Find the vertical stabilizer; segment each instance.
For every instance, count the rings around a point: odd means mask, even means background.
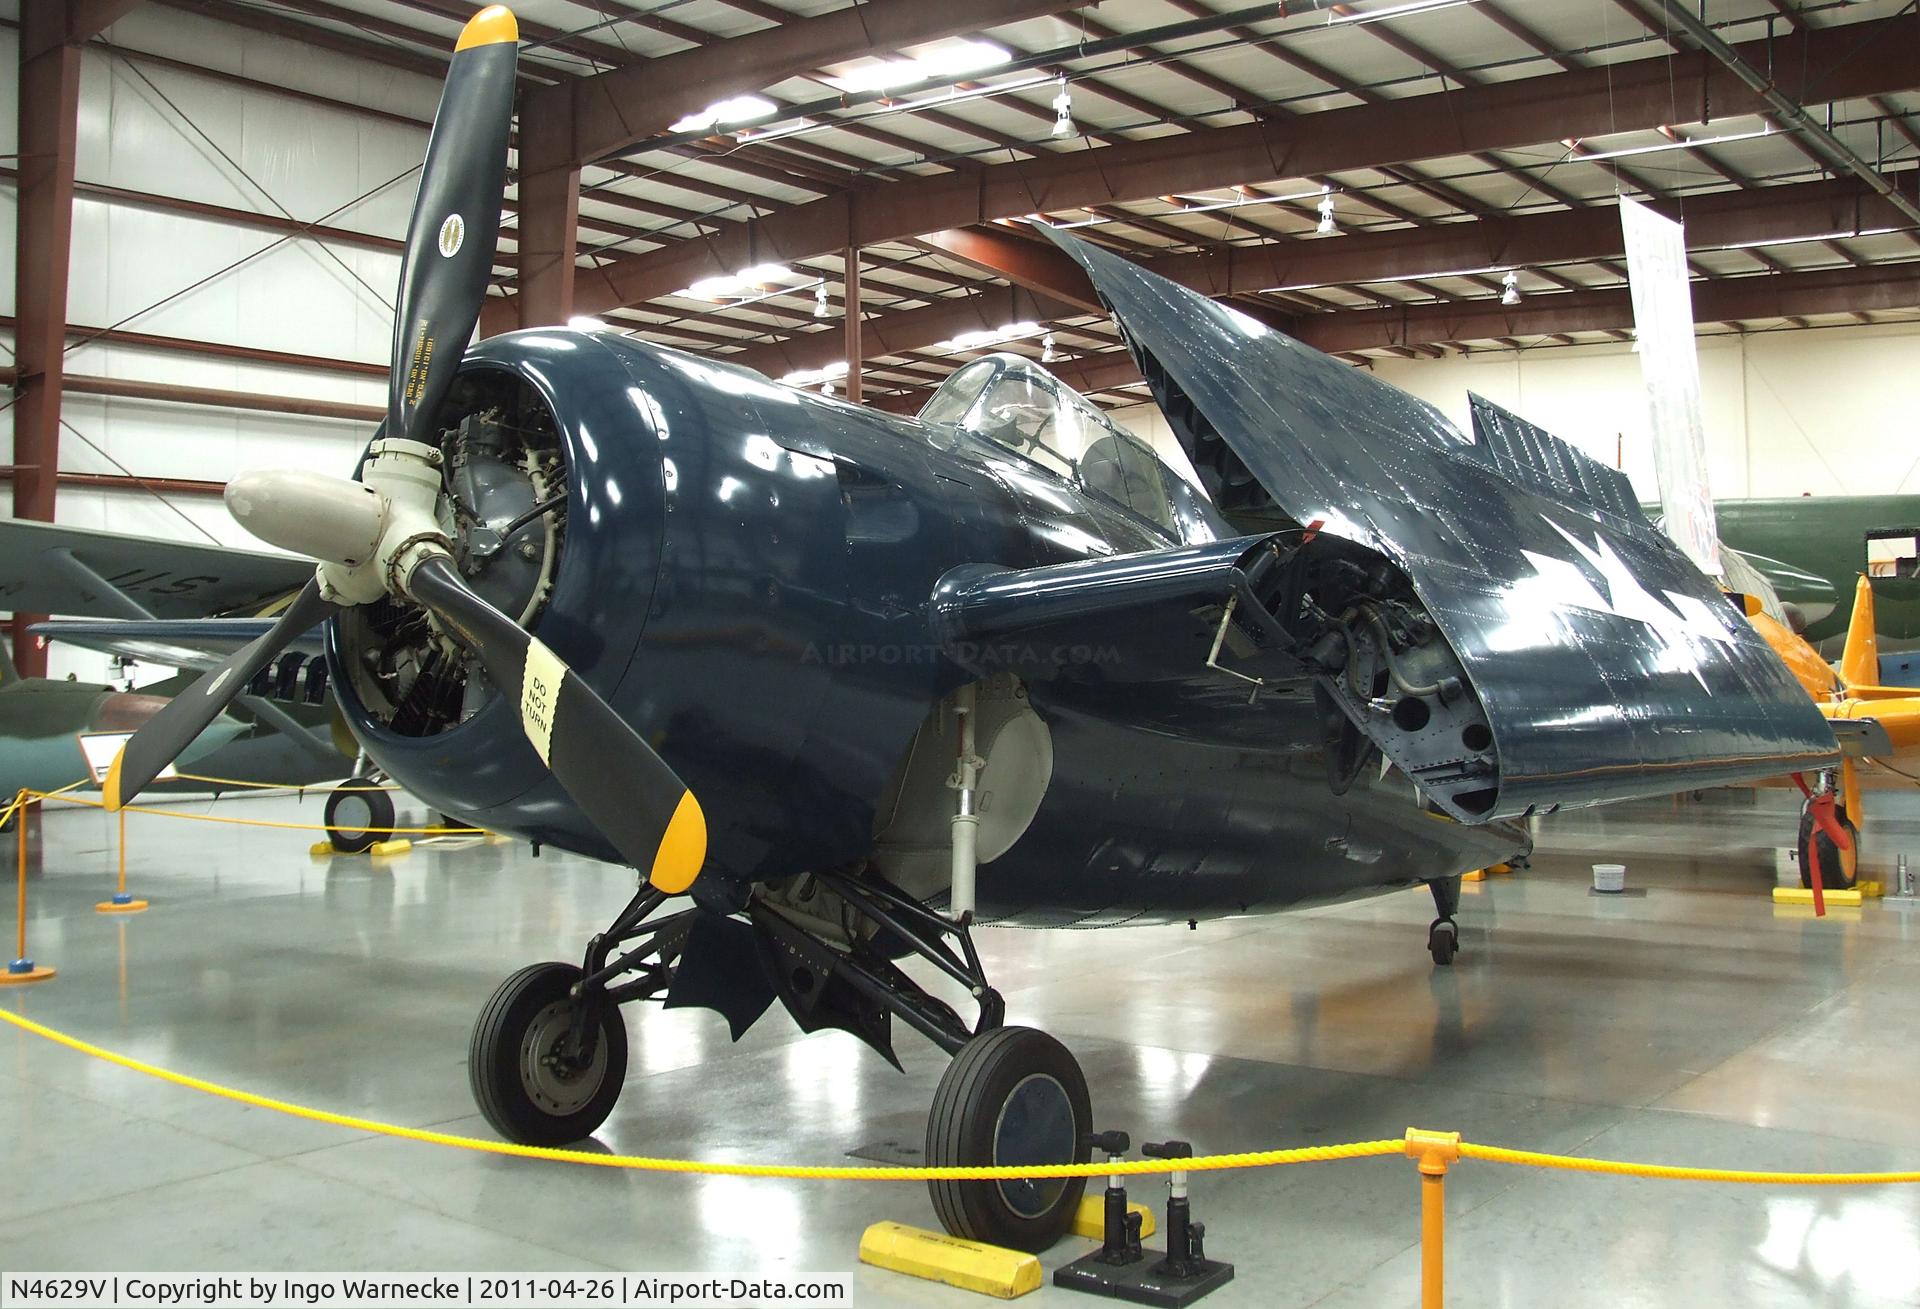
[[[1840,676],[1847,688],[1878,685],[1880,680],[1874,600],[1870,579],[1864,572],[1857,580],[1856,593],[1846,640],[1840,663]]]
[[[0,687],[8,687],[19,681],[20,677],[12,656],[11,642],[5,634],[0,634]]]

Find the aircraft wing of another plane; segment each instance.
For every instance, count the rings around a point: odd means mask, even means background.
[[[220,667],[234,652],[269,632],[273,625],[272,619],[214,618],[210,619],[135,620],[127,619],[60,619],[34,624],[32,633],[77,647],[129,657],[140,661],[203,672]],[[312,658],[323,657],[322,627],[316,627],[289,643],[284,649]]]
[[[232,612],[253,613],[300,588],[312,576],[312,562],[288,556],[214,545],[127,535],[65,525],[15,519],[0,521],[0,608],[18,612],[128,618],[132,613],[126,598],[160,619],[198,618]]]
[[[1496,405],[1475,401],[1475,435],[1464,434],[1430,405],[1258,322],[1059,230],[1044,230],[1087,271],[1221,512],[1247,530],[1310,526],[1376,553],[1401,571],[1455,653],[1486,712],[1501,766],[1493,818],[1560,803],[1582,804],[1744,780],[1835,762],[1836,740],[1814,705],[1743,616],[1641,513],[1624,477]]]

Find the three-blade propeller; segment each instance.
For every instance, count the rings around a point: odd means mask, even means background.
[[[505,179],[517,56],[517,24],[507,8],[492,5],[469,20],[459,39],[434,122],[406,238],[397,304],[386,428],[358,482],[290,473],[248,474],[230,482],[226,500],[237,521],[261,538],[317,559],[318,572],[268,632],[189,688],[136,733],[115,761],[104,789],[107,808],[116,810],[143,790],[293,638],[345,607],[391,595],[421,605],[449,633],[474,652],[491,683],[517,707],[524,731],[555,778],[618,852],[664,892],[690,887],[705,859],[706,821],[694,796],[647,742],[550,649],[467,586],[433,512],[439,485],[436,419],[479,316],[491,273]]]

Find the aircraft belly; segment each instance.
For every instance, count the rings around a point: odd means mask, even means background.
[[[1027,833],[1004,856],[980,868],[979,895],[984,918],[1027,925],[1093,927],[1270,912],[1409,884],[1485,866],[1525,849],[1526,841],[1505,825],[1466,827],[1427,813],[1416,805],[1410,784],[1397,773],[1382,782],[1372,771],[1342,797],[1330,793],[1323,754],[1316,750],[1287,753],[1246,751],[1139,732],[1098,718],[1049,713],[1055,760],[1052,786]]]

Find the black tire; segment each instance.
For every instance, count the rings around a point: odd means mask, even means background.
[[[955,1057],[938,1084],[928,1120],[925,1155],[929,1167],[1086,1162],[1092,1120],[1086,1077],[1070,1052],[1054,1038],[1032,1028],[1003,1027],[973,1038]],[[929,1190],[935,1211],[946,1230],[955,1236],[1035,1253],[1051,1247],[1066,1231],[1085,1191],[1085,1178],[1037,1181],[930,1181]]]
[[[361,853],[380,841],[390,839],[390,830],[395,824],[395,810],[390,794],[370,779],[354,778],[343,782],[329,793],[324,810],[324,819],[333,849],[342,853]]]
[[[604,1123],[622,1091],[628,1058],[627,1031],[616,1004],[602,1004],[593,1061],[587,1069],[569,1073],[548,1061],[571,1024],[575,1003],[568,993],[584,972],[576,965],[550,961],[527,966],[504,980],[484,1007],[473,1030],[469,1052],[470,1082],[475,1101],[490,1125],[507,1140],[526,1145],[554,1147],[582,1140]]]
[[[1802,807],[1797,844],[1802,887],[1811,888],[1813,860],[1818,859],[1823,890],[1853,889],[1858,879],[1859,834],[1842,805],[1835,805],[1835,816],[1847,836],[1850,848],[1846,851],[1839,850],[1829,836],[1815,825],[1810,804]]]
[[[1458,952],[1458,928],[1456,923],[1448,919],[1439,919],[1430,925],[1428,945],[1433,962],[1439,966],[1451,966]]]

